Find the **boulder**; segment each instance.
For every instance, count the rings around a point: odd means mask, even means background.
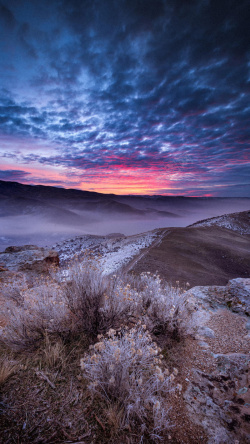
[[[227,286],[229,295],[231,297],[229,301],[230,305],[231,308],[236,312],[238,312],[250,316],[250,278],[235,278],[237,279],[230,280]]]
[[[51,265],[58,266],[59,264],[59,258],[58,253],[52,250],[40,247],[33,245],[25,245],[23,246],[11,246],[6,248],[4,252],[0,253],[0,259],[1,267],[2,271],[10,270],[11,271],[34,271],[39,273],[46,272]]]
[[[5,249],[4,253],[15,253],[23,251],[36,250],[40,247],[35,246],[37,245],[33,245],[27,244],[29,245],[19,246],[10,246]]]

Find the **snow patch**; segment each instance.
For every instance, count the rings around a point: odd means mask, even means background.
[[[103,267],[103,273],[107,275],[115,272],[123,266],[127,264],[133,257],[140,253],[141,250],[145,248],[150,246],[155,238],[156,235],[151,233],[145,235],[137,236],[135,240],[127,244],[122,244],[117,251],[106,252],[101,260],[101,263]]]
[[[241,221],[237,220],[237,218],[232,215],[222,215],[224,216],[216,217],[207,220],[201,221],[191,225],[191,226],[196,227],[201,227],[218,226],[224,228],[226,228],[241,234],[243,235],[246,234],[250,234],[250,225]]]
[[[137,255],[145,248],[149,247],[158,235],[157,231],[156,231],[126,237],[118,235],[119,236],[95,236],[91,235],[79,236],[73,239],[66,240],[56,244],[51,248],[58,252],[61,265],[65,264],[77,257],[81,258],[86,252],[91,252],[91,254],[98,258],[103,269],[103,273],[106,275],[116,272],[123,266],[127,264],[133,257]]]

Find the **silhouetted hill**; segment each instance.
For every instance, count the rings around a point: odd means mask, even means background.
[[[144,216],[144,211],[136,209],[125,203],[118,202],[114,199],[115,195],[108,195],[99,193],[70,189],[59,188],[47,186],[25,185],[15,182],[10,182],[0,181],[0,215],[12,215],[34,213],[38,210],[44,212],[44,209],[47,208],[46,214],[53,210],[53,205],[59,213],[63,207],[65,211],[71,209],[72,217],[74,212],[72,209],[86,211],[102,211],[114,213],[139,215]]]

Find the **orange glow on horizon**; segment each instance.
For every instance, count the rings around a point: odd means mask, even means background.
[[[2,171],[17,170],[23,171],[23,177],[12,178],[11,181],[15,181],[30,185],[42,185],[47,186],[62,187],[66,189],[74,189],[105,194],[128,195],[167,195],[171,196],[180,195],[190,195],[190,193],[184,191],[182,182],[185,177],[189,187],[193,187],[192,180],[189,173],[185,175],[185,173],[160,171],[155,168],[148,169],[110,170],[90,170],[80,171],[76,169],[69,171],[65,168],[54,166],[50,166],[42,167],[38,164],[28,165],[11,165],[10,161],[2,166]],[[205,186],[197,184],[191,195],[195,195],[212,196]]]

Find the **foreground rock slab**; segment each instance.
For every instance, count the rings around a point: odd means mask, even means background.
[[[250,293],[250,279],[232,279],[226,286],[202,287],[195,287],[187,292],[190,309],[193,317],[193,321],[197,328],[195,339],[196,346],[194,354],[190,359],[191,363],[187,388],[183,395],[191,420],[203,426],[209,438],[208,443],[245,443],[250,442],[250,376],[249,372],[250,356],[250,328],[249,315]]]
[[[11,246],[6,248],[4,252],[0,253],[0,271],[32,271],[40,273],[48,271],[48,266],[52,265],[57,266],[59,265],[59,257],[57,252],[44,248],[39,247],[35,245],[25,245],[23,246]]]

